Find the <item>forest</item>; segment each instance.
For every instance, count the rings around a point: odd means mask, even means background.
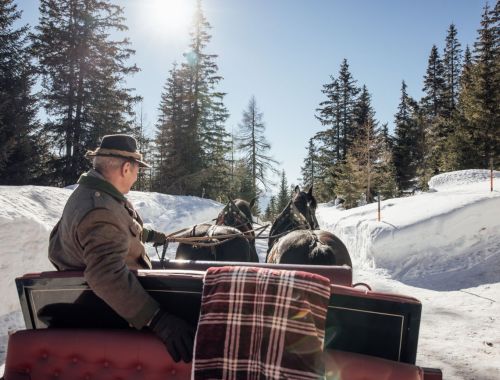
[[[141,151],[153,168],[140,174],[135,190],[204,197],[225,202],[228,196],[251,199],[270,189],[274,178],[280,178],[277,194],[272,197],[265,210],[255,209],[266,219],[272,219],[289,201],[290,189],[285,172],[279,170],[266,135],[264,117],[254,96],[250,98],[234,134],[228,132],[227,120],[229,115],[224,99],[227,94],[220,90],[223,79],[216,64],[219,56],[210,50],[212,26],[205,16],[201,0],[197,2],[186,53],[166,73],[154,135],[146,135],[141,115],[135,111],[142,97],[124,84],[126,78],[135,74],[140,68],[133,63],[134,49],[128,38],[112,40],[111,31],[128,31],[122,7],[111,0],[40,0],[38,24],[32,28],[22,24],[22,14],[13,0],[0,0],[0,185],[27,185],[66,186],[76,183],[79,175],[91,167],[84,154],[97,146],[105,134],[128,133],[136,137]],[[390,132],[387,124],[376,120],[369,89],[354,78],[349,69],[348,57],[342,60],[338,69],[318,91],[324,95],[316,109],[306,110],[321,123],[322,129],[303,142],[306,152],[300,185],[305,188],[312,186],[319,201],[342,199],[346,208],[375,201],[377,197],[387,199],[426,190],[428,180],[438,173],[473,168],[500,169],[500,21],[500,0],[494,5],[484,7],[474,46],[461,46],[456,25],[450,24],[444,37],[444,50],[429,45],[428,65],[422,84],[424,96],[420,99],[409,97],[406,82],[402,80],[397,111],[394,117],[394,131]]]

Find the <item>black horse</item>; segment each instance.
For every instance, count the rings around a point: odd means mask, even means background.
[[[234,201],[230,200],[223,210],[219,214],[216,220],[216,224],[205,223],[196,225],[181,234],[176,235],[176,237],[186,238],[193,237],[208,237],[200,243],[202,244],[179,243],[176,253],[176,259],[189,260],[218,261],[259,262],[255,246],[255,235],[253,229],[253,222],[251,210],[255,202],[255,198],[250,202],[240,199]],[[227,238],[221,238],[219,244],[204,247],[203,243],[209,243],[214,242],[217,237],[223,235],[230,235],[233,237]]]
[[[299,186],[296,186],[292,199],[274,222],[271,228],[266,259],[269,263],[324,265],[348,265],[352,267],[352,262],[347,249],[340,239],[328,231],[319,230],[319,226],[315,214],[317,206],[316,200],[312,193],[312,185],[307,193],[300,190]]]

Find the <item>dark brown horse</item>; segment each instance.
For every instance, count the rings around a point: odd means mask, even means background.
[[[208,237],[200,243],[202,244],[179,243],[176,253],[176,259],[189,260],[218,261],[259,262],[258,256],[256,252],[251,209],[254,206],[255,198],[250,203],[239,198],[234,201],[230,200],[217,217],[216,224],[205,223],[196,225],[181,234],[176,235],[176,237],[186,238],[193,237]],[[202,243],[212,243],[218,236],[231,235],[231,238],[221,238],[220,243],[207,247]]]
[[[266,259],[267,263],[322,265],[348,265],[352,267],[352,262],[346,247],[339,238],[327,231],[320,230],[315,214],[317,206],[316,200],[312,193],[312,185],[307,193],[302,191],[296,186],[292,199],[276,219],[271,228]]]

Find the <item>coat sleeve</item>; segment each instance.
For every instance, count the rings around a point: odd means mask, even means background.
[[[127,224],[121,221],[108,209],[97,209],[88,213],[79,224],[77,231],[77,237],[83,249],[84,260],[86,265],[84,276],[91,289],[122,317],[138,330],[148,323],[159,308],[158,304],[143,288],[134,274],[130,272],[125,263],[125,258],[128,253],[129,241],[132,237]]]

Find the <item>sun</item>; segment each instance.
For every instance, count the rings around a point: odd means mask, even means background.
[[[142,25],[148,32],[156,36],[169,37],[175,37],[188,32],[193,15],[194,10],[193,1],[187,0],[141,0],[141,21]]]

